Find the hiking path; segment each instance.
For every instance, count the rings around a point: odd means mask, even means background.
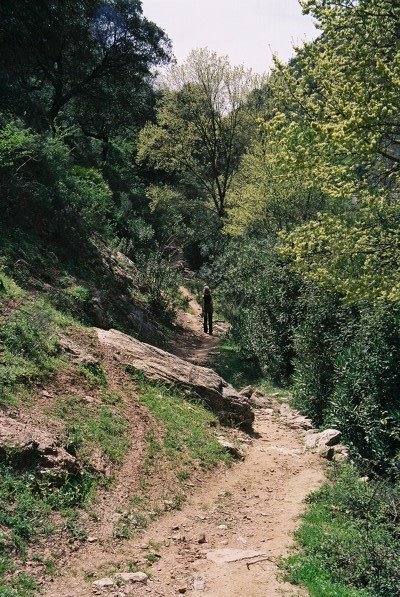
[[[245,456],[244,460],[201,477],[191,479],[187,498],[181,509],[167,512],[148,526],[140,536],[116,544],[106,533],[97,541],[85,544],[84,548],[69,559],[68,564],[44,591],[46,597],[80,597],[93,595],[170,597],[183,594],[193,597],[269,597],[282,595],[293,596],[307,595],[307,592],[284,581],[278,563],[279,559],[287,555],[293,544],[293,534],[299,523],[299,517],[304,509],[304,499],[312,491],[318,488],[324,479],[324,468],[320,457],[304,448],[304,433],[290,426],[278,408],[262,407],[255,410],[254,433],[250,436],[243,434],[238,435]],[[210,353],[219,343],[218,336],[226,332],[225,324],[216,323],[216,336],[209,336],[203,333],[199,306],[191,294],[185,290],[190,310],[178,314],[177,333],[167,350],[196,364],[212,366]],[[119,586],[93,588],[90,572],[96,566],[115,564],[120,569],[130,561],[143,561],[150,556],[153,562],[151,575],[146,582],[123,583]],[[124,475],[129,474],[125,466]]]

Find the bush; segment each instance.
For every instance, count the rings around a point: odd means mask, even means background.
[[[43,310],[37,305],[27,305],[16,311],[10,318],[0,325],[0,404],[8,403],[13,400],[13,393],[20,383],[30,384],[34,379],[43,377],[53,371],[55,366],[55,357],[58,351],[58,343],[54,331],[53,323],[50,313]]]
[[[216,299],[217,307],[233,324],[232,333],[234,340],[241,348],[244,354],[254,359],[264,374],[278,384],[288,384],[293,370],[293,336],[297,318],[295,307],[299,290],[298,281],[285,262],[280,259],[275,250],[275,243],[273,239],[247,239],[231,242],[224,254],[216,263],[213,274],[213,281],[217,286]]]
[[[294,335],[294,348],[293,405],[315,421],[317,425],[323,425],[329,409],[329,400],[334,387],[334,357],[338,350],[338,339],[340,332],[340,319],[346,320],[344,326],[348,323],[338,297],[320,291],[311,284],[302,288],[302,294],[296,307],[298,315],[298,322]]]
[[[342,430],[344,440],[367,468],[371,466],[378,472],[397,473],[399,468],[400,436],[400,414],[398,403],[400,388],[400,309],[395,305],[375,305],[366,303],[354,308],[341,305],[338,297],[313,289],[309,289],[302,297],[299,318],[301,322],[295,333],[295,346],[294,405],[320,425],[337,427]]]
[[[155,251],[148,256],[139,258],[137,265],[139,272],[139,285],[144,292],[148,294],[149,305],[155,315],[163,316],[169,321],[175,314],[179,300],[179,276],[177,272],[169,262],[165,259],[160,251]]]
[[[310,497],[311,506],[303,518],[303,523],[296,535],[298,543],[302,550],[289,558],[286,563],[292,581],[306,586],[315,597],[358,596],[394,597],[400,595],[400,551],[399,532],[400,486],[378,481],[360,481],[356,468],[348,467],[334,474],[333,485],[328,484]]]

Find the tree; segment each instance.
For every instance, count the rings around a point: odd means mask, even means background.
[[[241,234],[247,231],[262,230],[264,235],[269,233],[276,234],[283,230],[290,230],[316,216],[317,212],[324,206],[325,198],[306,162],[294,169],[286,163],[285,156],[282,156],[279,141],[272,138],[255,141],[248,152],[243,156],[240,167],[228,195],[229,209],[229,219],[225,227],[226,231],[234,235]]]
[[[106,105],[110,115],[123,105],[123,89],[128,89],[130,99],[151,77],[150,70],[152,66],[167,62],[170,56],[170,44],[163,31],[143,17],[140,0],[54,0],[39,0],[33,4],[27,0],[14,1],[4,0],[0,7],[0,68],[5,87],[18,93],[18,108],[30,116],[30,124],[39,123],[44,128],[72,103],[77,102],[83,112],[82,104],[89,105],[93,115],[99,110],[102,114]]]
[[[221,218],[226,214],[226,199],[234,174],[238,167],[240,159],[249,141],[254,119],[250,116],[247,106],[247,99],[259,82],[250,70],[230,65],[227,57],[219,57],[205,49],[192,51],[184,65],[172,67],[166,79],[162,97],[158,105],[156,123],[147,125],[141,133],[139,149],[139,158],[142,162],[146,161],[156,169],[178,174],[183,182],[191,184],[202,198],[211,201],[212,207]]]
[[[362,299],[399,301],[400,297],[400,239],[398,229],[400,210],[398,203],[398,174],[400,165],[399,112],[400,7],[387,0],[309,0],[302,3],[305,10],[313,14],[322,30],[320,38],[297,53],[296,59],[288,66],[278,65],[280,76],[276,91],[275,111],[264,127],[266,136],[279,139],[282,159],[293,173],[300,170],[305,162],[312,177],[333,206],[331,213],[326,213],[284,237],[283,252],[293,257],[296,267],[305,278],[342,292],[348,302]]]

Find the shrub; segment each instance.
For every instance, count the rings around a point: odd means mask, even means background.
[[[349,308],[340,304],[339,297],[311,288],[302,296],[299,318],[301,322],[296,330],[295,345],[294,405],[320,425],[337,427],[342,430],[344,440],[367,468],[371,466],[377,471],[395,473],[399,466],[398,454],[400,450],[400,413],[398,403],[400,388],[400,310],[396,305],[376,305],[367,303]]]
[[[147,293],[150,306],[154,314],[171,319],[175,314],[179,299],[179,276],[177,272],[169,262],[165,259],[160,251],[154,251],[148,256],[143,256],[138,260],[139,280],[139,286]]]
[[[333,484],[326,484],[309,498],[311,505],[303,519],[303,523],[296,535],[298,543],[302,550],[289,558],[286,563],[292,581],[305,585],[315,597],[339,596],[348,597],[369,596],[384,597],[400,595],[400,551],[399,532],[400,486],[380,481],[361,481],[355,468],[348,467],[334,473]]]
[[[271,239],[260,239],[249,238],[231,243],[224,254],[216,263],[213,274],[213,281],[217,285],[216,300],[218,308],[233,324],[232,334],[235,341],[241,348],[243,352],[255,360],[265,375],[271,378],[275,383],[286,384],[290,379],[293,368],[293,335],[296,323],[296,314],[295,307],[299,290],[298,281],[285,262],[280,259],[275,250],[275,241]]]
[[[56,338],[50,313],[42,310],[39,305],[26,305],[12,314],[10,318],[0,325],[0,365],[0,404],[13,401],[13,394],[18,385],[23,383],[28,384],[34,380],[45,376],[55,369],[55,357],[58,351],[58,343]]]

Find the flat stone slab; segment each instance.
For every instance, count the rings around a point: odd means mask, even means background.
[[[142,372],[149,379],[184,388],[196,395],[212,410],[216,413],[222,423],[241,427],[245,429],[251,429],[254,418],[254,413],[248,401],[214,371],[208,368],[195,365],[161,349],[142,342],[117,330],[107,330],[95,328],[100,343],[111,348],[122,363]]]
[[[218,549],[207,552],[206,558],[211,561],[218,564],[222,564],[256,558],[257,557],[264,557],[267,555],[262,552],[253,550],[249,550],[231,549],[227,548],[225,549]]]

